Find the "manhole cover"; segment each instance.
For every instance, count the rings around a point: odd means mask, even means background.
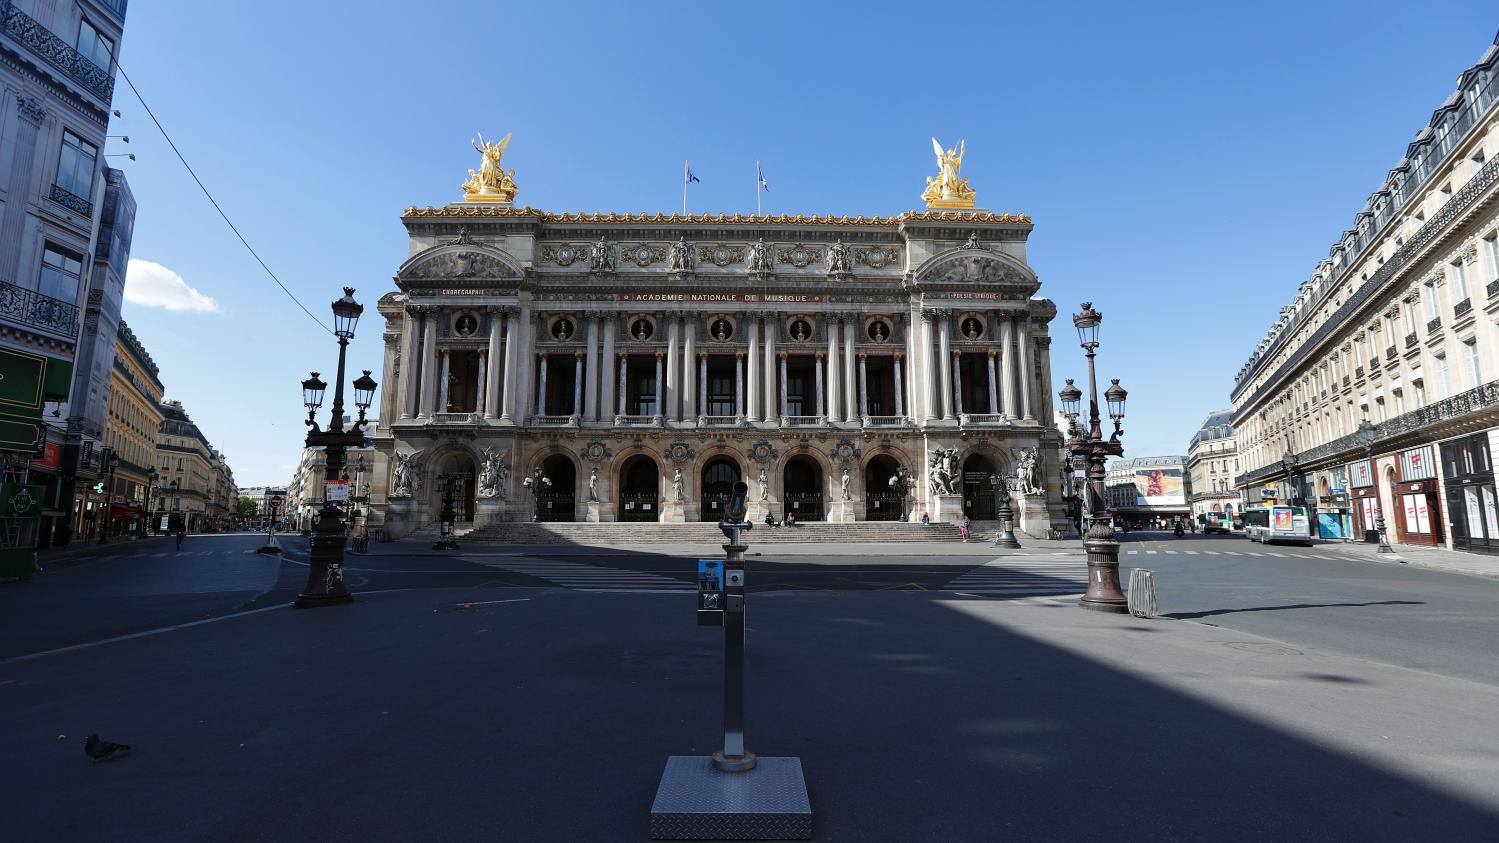
[[[1225,646],[1236,650],[1258,654],[1295,656],[1304,655],[1304,652],[1296,649],[1266,642],[1225,642]]]

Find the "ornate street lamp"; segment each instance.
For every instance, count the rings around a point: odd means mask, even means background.
[[[1083,608],[1125,614],[1129,609],[1119,578],[1119,546],[1106,503],[1105,464],[1108,456],[1123,456],[1123,447],[1120,441],[1127,393],[1116,378],[1105,394],[1108,414],[1115,424],[1113,436],[1105,440],[1099,409],[1095,364],[1102,314],[1094,310],[1090,302],[1083,302],[1082,311],[1072,317],[1087,359],[1089,379],[1089,415],[1086,428],[1076,422],[1082,392],[1069,379],[1059,394],[1071,433],[1067,446],[1074,460],[1088,464],[1087,489],[1089,527],[1084,540],[1089,572],[1087,591],[1079,603]]]
[[[533,522],[539,522],[541,518],[540,497],[543,488],[550,488],[553,482],[546,475],[541,467],[537,465],[531,476],[524,478],[522,482],[523,486],[531,491],[533,495]]]
[[[353,299],[354,288],[345,287],[343,297],[333,302],[334,332],[339,344],[338,366],[329,426],[323,431],[315,421],[316,412],[320,408],[327,385],[316,372],[303,382],[304,406],[308,409],[306,447],[324,449],[327,478],[339,477],[345,465],[346,449],[364,444],[363,429],[375,386],[367,371],[354,384],[358,420],[346,431],[343,418],[346,351],[364,307]],[[307,585],[293,605],[300,608],[346,603],[353,600],[342,575],[345,537],[340,506],[325,495],[314,525]]]
[[[1390,553],[1394,552],[1388,541],[1385,521],[1378,493],[1378,484],[1377,473],[1372,461],[1372,450],[1376,437],[1374,427],[1368,419],[1364,419],[1355,433],[1355,442],[1364,448],[1371,476],[1374,480],[1375,527],[1378,537],[1378,544],[1377,553]]]
[[[989,480],[995,496],[995,515],[998,525],[994,547],[1017,549],[1021,547],[1013,532],[1013,511],[1006,479],[997,474],[991,474]]]
[[[898,466],[895,474],[888,479],[888,486],[899,496],[897,505],[900,515],[900,521],[909,522],[909,514],[906,508],[906,499],[913,482],[904,466]]]
[[[451,549],[455,550],[459,548],[454,532],[455,513],[453,495],[453,487],[456,481],[466,475],[459,473],[444,473],[439,475],[439,479],[442,483],[442,502],[439,521],[440,536],[432,549],[436,550]]]

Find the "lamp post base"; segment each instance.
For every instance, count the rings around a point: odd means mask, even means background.
[[[1087,592],[1079,602],[1079,606],[1090,610],[1123,614],[1128,613],[1128,602],[1120,583],[1118,555],[1120,543],[1115,539],[1113,527],[1106,521],[1095,521],[1090,528],[1083,544],[1087,554],[1088,576]]]
[[[340,592],[304,593],[299,595],[293,603],[293,608],[312,608],[349,603],[353,601],[352,594],[346,591]]]

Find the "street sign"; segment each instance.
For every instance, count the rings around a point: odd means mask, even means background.
[[[279,495],[273,495],[268,501],[270,508],[280,508],[284,502],[284,498]]]
[[[349,493],[349,481],[345,480],[331,480],[325,482],[325,500],[329,502],[347,502]]]

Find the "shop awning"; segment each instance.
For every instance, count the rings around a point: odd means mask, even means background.
[[[136,507],[125,505],[111,505],[110,517],[113,519],[128,518],[138,516],[143,517],[147,515],[146,511]]]

